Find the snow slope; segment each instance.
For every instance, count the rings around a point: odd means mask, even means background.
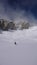
[[[10,31],[3,31],[1,35],[0,33],[0,65],[37,65],[37,26],[35,26],[29,29],[23,30],[12,31],[14,32]],[[17,43],[17,45],[14,44],[15,40]]]

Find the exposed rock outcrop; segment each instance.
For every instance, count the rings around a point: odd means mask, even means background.
[[[0,19],[0,29],[7,31],[6,30],[8,31],[9,29],[13,30],[22,29],[20,30],[24,29],[28,29],[30,26],[30,24],[25,22],[22,22],[16,25],[14,22],[12,22],[2,19]]]
[[[10,22],[6,20],[2,19],[0,19],[0,29],[5,30],[11,29],[12,30],[16,29],[15,24],[14,22]]]
[[[15,24],[14,22],[9,22],[7,27],[9,28],[7,29],[15,30],[16,29]]]

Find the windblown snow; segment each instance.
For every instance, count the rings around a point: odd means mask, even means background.
[[[37,26],[33,26],[35,27],[32,27],[28,29],[21,30],[11,31],[4,31],[1,33],[0,31],[0,65],[37,65]],[[13,43],[16,42],[16,45]]]

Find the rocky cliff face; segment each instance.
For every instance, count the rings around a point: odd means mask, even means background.
[[[0,19],[0,29],[5,30],[10,30],[8,29],[14,30],[19,29],[23,30],[21,29],[28,29],[30,25],[31,24],[23,22],[16,25],[13,21],[11,22],[8,21],[3,19]]]
[[[0,19],[0,29],[4,30],[13,29],[11,30],[15,29],[15,23],[7,21],[8,20]]]
[[[21,22],[16,25],[18,29],[24,30],[22,29],[28,29],[30,27],[30,23],[22,22]]]
[[[8,29],[15,30],[16,29],[15,24],[14,22],[9,22],[7,26],[8,26]]]

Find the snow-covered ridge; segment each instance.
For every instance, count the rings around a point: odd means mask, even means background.
[[[37,37],[37,26],[35,26],[28,29],[24,29],[24,30],[10,30],[10,31],[2,31],[2,34],[0,34],[0,35],[2,38],[1,39],[4,37],[4,38],[6,38],[6,40],[10,41],[8,39],[10,39],[12,41],[13,40],[13,41],[17,41],[17,40],[19,41],[20,39],[22,41],[26,39],[35,39],[34,37]],[[2,35],[2,36],[1,35]],[[22,40],[21,39],[22,39]]]

